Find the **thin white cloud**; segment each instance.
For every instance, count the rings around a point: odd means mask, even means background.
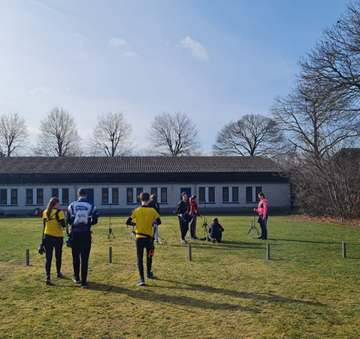
[[[47,93],[52,92],[54,91],[50,88],[48,88],[40,86],[41,87],[37,87],[33,88],[30,92],[30,95],[34,96],[35,95],[43,93]]]
[[[128,51],[124,53],[124,56],[127,57],[135,58],[139,59],[140,57],[137,53]]]
[[[80,22],[74,18],[72,14],[67,13],[63,10],[56,7],[57,6],[47,4],[47,3],[45,0],[44,2],[39,0],[29,0],[36,4],[43,7],[44,8],[54,14],[64,19],[75,22]]]
[[[81,34],[76,32],[77,33],[73,33],[75,37],[79,38],[81,40],[87,40],[87,37]]]
[[[125,39],[121,38],[122,39],[115,38],[111,38],[109,42],[109,45],[115,48],[116,48],[128,45],[128,43]]]
[[[180,40],[180,43],[181,47],[188,49],[192,53],[195,58],[199,59],[206,60],[209,58],[206,49],[198,42],[194,40],[192,40],[188,35],[187,37]]]

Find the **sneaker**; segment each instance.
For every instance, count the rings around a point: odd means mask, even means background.
[[[215,243],[215,239],[214,240],[213,238],[212,243]]]
[[[80,284],[81,282],[79,278],[78,279],[75,275],[72,277],[72,281],[76,283],[76,284]]]
[[[188,242],[184,239],[182,239],[181,242],[182,244],[186,244]]]
[[[152,279],[154,276],[152,272],[149,273],[149,275],[148,273],[146,278],[148,279]]]
[[[45,279],[46,285],[53,285],[53,283],[51,281],[50,277],[46,277],[46,281]]]
[[[65,277],[64,276],[60,271],[58,274],[57,272],[57,278],[61,279]]]
[[[263,239],[263,237],[261,236],[259,237],[257,238],[259,239]]]
[[[159,244],[159,241],[157,240],[156,239],[155,244]]]
[[[82,283],[81,286],[81,288],[85,288],[85,289],[89,288],[89,285],[86,283]]]
[[[137,284],[137,286],[141,286],[145,285],[145,280],[144,279],[140,279]]]
[[[193,240],[197,240],[199,239],[195,236],[194,238],[193,236]]]

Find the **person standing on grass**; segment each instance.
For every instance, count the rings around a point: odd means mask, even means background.
[[[141,206],[133,211],[131,215],[126,222],[126,225],[137,226],[135,231],[136,235],[135,241],[137,254],[137,263],[140,276],[140,280],[138,281],[137,286],[145,285],[144,271],[143,258],[144,249],[146,249],[147,259],[147,279],[150,279],[154,277],[153,273],[151,272],[152,262],[151,250],[153,245],[153,221],[155,218],[157,225],[161,224],[160,216],[156,210],[153,207],[149,206],[149,193],[145,192],[141,192],[140,196]],[[134,219],[137,222],[133,222]]]
[[[197,201],[197,197],[196,195],[192,195],[189,200],[190,206],[190,212],[189,212],[191,217],[190,226],[191,239],[193,240],[197,240],[198,239],[196,236],[196,231],[197,217],[200,216],[197,209],[197,204],[196,199]]]
[[[261,236],[257,239],[262,239],[266,240],[268,234],[267,229],[267,225],[268,213],[267,215],[268,209],[268,201],[265,197],[264,193],[260,192],[258,196],[260,200],[258,206],[258,208],[253,210],[259,214],[258,222],[260,225],[262,232]]]
[[[62,231],[65,227],[65,220],[63,212],[59,210],[60,204],[60,200],[56,197],[52,197],[49,202],[46,209],[43,213],[43,219],[44,233],[43,244],[45,248],[46,261],[45,262],[46,279],[45,281],[47,285],[53,285],[51,281],[50,273],[53,254],[55,248],[55,252],[57,275],[58,278],[63,278],[63,274],[61,272],[62,255],[63,239],[63,233]]]
[[[189,205],[187,201],[188,197],[187,193],[186,192],[182,192],[181,197],[182,195],[182,200],[178,203],[176,211],[177,215],[178,215],[180,228],[181,236],[181,242],[182,244],[186,244],[185,236],[186,236],[188,229],[189,219],[190,217],[188,211],[189,213]]]
[[[91,226],[97,224],[99,215],[98,214],[96,206],[87,201],[87,191],[81,187],[78,192],[78,200],[71,203],[68,208],[68,222],[71,227],[71,234],[70,232],[74,274],[72,280],[79,285],[81,282],[81,288],[88,288],[87,278],[88,270],[88,264],[91,247]],[[80,278],[80,258],[81,260],[81,281]]]
[[[157,200],[157,196],[156,194],[152,194],[150,197],[150,201],[148,205],[149,207],[153,207],[158,213],[160,216],[160,206]],[[158,225],[155,219],[153,219],[153,226],[155,243],[157,244],[159,243],[158,238]]]

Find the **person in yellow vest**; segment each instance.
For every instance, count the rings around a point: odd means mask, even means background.
[[[140,196],[141,206],[133,211],[131,215],[128,219],[126,223],[128,225],[132,225],[136,226],[136,239],[135,239],[137,254],[137,258],[138,268],[140,276],[140,280],[138,281],[137,286],[145,285],[144,273],[143,258],[144,249],[146,249],[147,257],[147,279],[150,279],[154,277],[153,273],[151,272],[152,262],[151,250],[153,245],[153,221],[155,218],[157,225],[161,224],[160,216],[156,210],[152,207],[148,205],[150,198],[149,193],[145,192],[141,192]],[[132,221],[136,219],[136,223]]]
[[[46,259],[45,263],[46,279],[45,281],[47,285],[53,285],[51,281],[50,275],[51,265],[53,255],[53,251],[55,248],[55,252],[57,275],[58,278],[63,278],[63,274],[61,272],[62,248],[63,246],[63,233],[62,231],[65,227],[65,221],[63,212],[59,209],[60,205],[60,200],[56,197],[52,197],[47,205],[47,209],[43,212],[43,216],[44,234],[43,244],[45,248]]]

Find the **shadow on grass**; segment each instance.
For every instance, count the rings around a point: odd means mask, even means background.
[[[91,290],[96,290],[122,294],[138,299],[154,302],[160,302],[178,305],[178,306],[193,307],[216,310],[237,310],[257,313],[261,311],[261,309],[253,307],[246,307],[239,305],[226,303],[214,302],[211,301],[215,294],[219,294],[241,299],[251,299],[255,301],[266,301],[272,303],[276,303],[280,302],[285,303],[292,303],[313,306],[324,306],[324,304],[317,302],[305,301],[296,299],[286,298],[277,295],[269,294],[268,295],[235,291],[221,288],[215,288],[210,286],[195,284],[181,282],[181,286],[178,286],[180,282],[165,279],[154,278],[155,281],[160,281],[167,282],[171,284],[176,284],[177,286],[164,286],[148,285],[134,289],[130,289],[118,286],[114,286],[95,283],[91,283]],[[161,289],[165,290],[168,289],[196,291],[208,293],[209,295],[207,299],[198,299],[181,295],[168,295],[164,293],[158,294],[153,292],[156,289]]]
[[[206,241],[201,241],[197,242],[194,242],[186,244],[187,245],[181,244],[175,244],[171,246],[180,247],[184,247],[184,248],[190,245],[194,248],[200,248],[219,249],[225,248],[230,249],[242,249],[240,248],[247,249],[259,249],[264,247],[264,243],[243,242],[239,241],[223,241],[220,243],[214,243]]]
[[[260,309],[247,307],[226,303],[219,303],[213,302],[209,300],[198,299],[190,297],[184,296],[161,294],[157,294],[150,290],[158,286],[151,286],[147,285],[134,289],[130,289],[118,286],[105,285],[97,283],[91,283],[91,290],[96,290],[127,295],[127,296],[138,299],[145,300],[149,302],[159,302],[173,304],[180,306],[187,307],[193,307],[205,309],[220,310],[236,310],[248,312],[257,313],[261,311]],[[164,287],[164,291],[168,287]],[[155,279],[159,281],[161,279]]]
[[[209,293],[213,295],[217,293],[229,296],[238,298],[259,300],[263,301],[265,300],[271,302],[287,302],[296,303],[314,306],[324,306],[324,304],[318,302],[304,301],[296,299],[286,298],[277,295],[269,294],[268,295],[251,293],[234,291],[235,290],[229,290],[221,288],[215,288],[211,286],[187,283],[182,282],[180,283],[186,287],[168,287],[166,288],[175,289],[196,290]],[[170,283],[179,284],[179,282],[170,280],[162,279],[157,279],[157,280],[169,282]]]
[[[319,241],[307,240],[291,239],[287,239],[275,238],[273,239],[268,239],[271,240],[276,241],[293,242],[305,243],[322,244],[340,244],[341,246],[341,242],[327,241]]]

